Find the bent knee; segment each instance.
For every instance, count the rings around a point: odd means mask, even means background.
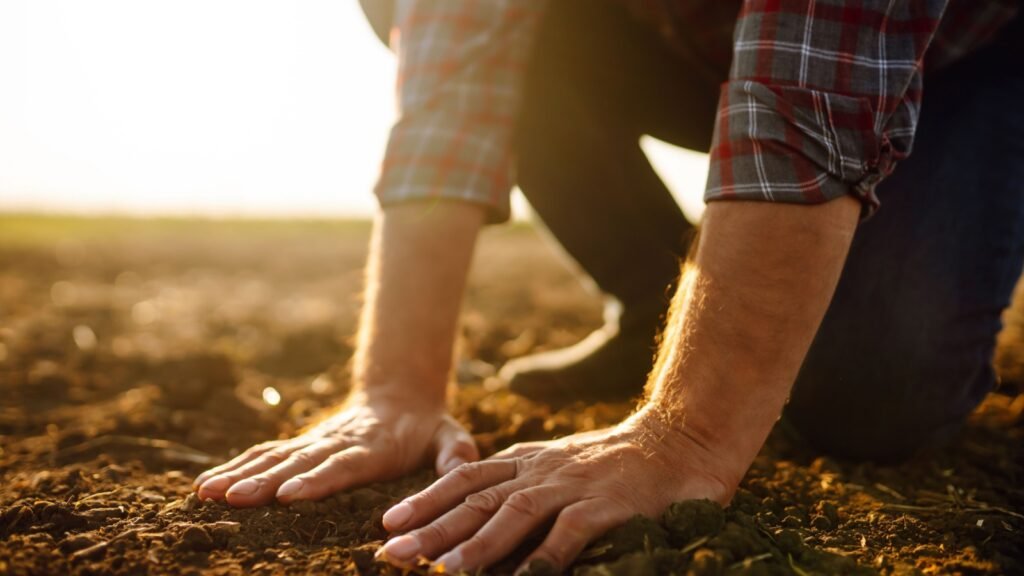
[[[940,447],[953,438],[968,416],[994,384],[994,374],[990,363],[985,359],[969,364],[953,365],[948,358],[924,362],[893,362],[866,367],[867,359],[853,365],[836,365],[831,371],[817,370],[805,364],[784,413],[786,419],[811,446],[836,457],[890,463],[902,461],[920,452]]]

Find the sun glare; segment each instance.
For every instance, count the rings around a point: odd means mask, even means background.
[[[5,0],[0,11],[0,210],[224,216],[334,216],[370,214],[376,204],[371,193],[394,114],[394,56],[376,40],[354,0],[289,3],[247,0],[185,0],[168,4],[127,0]],[[698,207],[704,161],[648,142],[656,163],[687,206]]]

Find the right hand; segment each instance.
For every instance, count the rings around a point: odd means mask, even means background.
[[[231,506],[246,507],[264,505],[276,499],[282,503],[320,499],[339,491],[368,483],[390,480],[414,471],[433,456],[438,475],[442,475],[463,463],[478,460],[479,454],[472,437],[457,421],[440,408],[427,408],[392,399],[368,399],[364,396],[356,396],[337,413],[303,434],[288,440],[271,441],[254,446],[232,460],[205,472],[196,479],[194,486],[200,499],[226,500]]]

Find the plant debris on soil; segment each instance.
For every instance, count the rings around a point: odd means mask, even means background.
[[[197,500],[190,490],[194,475],[257,442],[289,436],[323,415],[345,394],[369,228],[367,223],[294,223],[80,220],[0,217],[0,570],[0,574],[401,574],[372,557],[387,536],[380,523],[384,509],[435,479],[428,469],[401,480],[362,487],[316,502],[242,509]],[[659,518],[637,517],[591,544],[570,571],[578,575],[659,574],[1024,574],[1024,394],[1024,297],[1006,315],[997,361],[1003,385],[984,402],[954,444],[896,467],[846,462],[815,454],[779,429],[773,434],[728,509],[703,501],[676,503]],[[484,235],[468,291],[452,407],[487,455],[517,442],[555,437],[610,425],[630,412],[631,404],[577,405],[555,410],[497,390],[494,371],[510,357],[571,344],[601,323],[600,303],[529,226],[490,229]],[[529,550],[529,543],[489,573],[511,573]],[[552,567],[534,563],[531,574],[552,574]]]

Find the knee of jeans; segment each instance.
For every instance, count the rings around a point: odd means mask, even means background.
[[[955,368],[937,358],[923,358],[919,360],[879,362],[869,368],[867,358],[853,365],[833,363],[830,369],[821,369],[813,363],[805,365],[784,412],[785,419],[810,446],[834,456],[849,459],[893,463],[905,460],[923,451],[940,447],[954,437],[967,416],[991,387],[994,377],[990,362],[982,361],[971,366],[962,361]]]
[[[596,152],[603,151],[603,143],[609,142],[611,130],[606,126],[601,125],[586,105],[574,106],[571,98],[556,88],[529,88],[520,110],[516,128],[515,145],[516,169],[519,186],[529,195],[538,187],[548,189],[575,184],[576,174],[568,168],[585,164]]]

